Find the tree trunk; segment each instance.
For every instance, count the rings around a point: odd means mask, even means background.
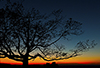
[[[23,66],[26,66],[24,67],[28,66],[28,55],[25,55],[23,61]]]

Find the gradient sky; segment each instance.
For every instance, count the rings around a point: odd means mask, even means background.
[[[55,62],[63,63],[61,62],[66,63],[74,63],[87,62],[96,63],[100,62],[100,0],[25,0],[23,4],[27,10],[28,9],[29,9],[33,7],[36,9],[37,9],[42,13],[49,13],[53,11],[54,10],[61,9],[63,10],[62,14],[65,15],[66,15],[66,19],[70,18],[74,18],[72,19],[80,22],[83,23],[82,28],[85,31],[84,34],[83,34],[79,36],[71,36],[71,41],[63,40],[61,40],[57,43],[62,44],[62,43],[67,46],[65,47],[68,49],[73,49],[74,47],[77,43],[77,42],[81,41],[85,41],[85,40],[89,39],[90,41],[95,40],[96,43],[98,43],[96,47],[92,49],[87,52],[84,52],[83,55],[76,57],[65,60],[60,60]],[[7,58],[4,59],[0,58],[0,62],[13,63],[19,63],[19,62],[12,60],[11,60]],[[31,63],[43,63],[47,62],[38,58],[36,59],[34,60],[36,61],[28,61]],[[3,6],[4,4],[4,2],[2,2],[1,1],[0,6]],[[19,0],[15,0],[13,1],[17,1]]]

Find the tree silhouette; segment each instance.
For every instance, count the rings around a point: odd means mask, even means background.
[[[86,42],[81,42],[77,43],[77,44],[73,50],[69,50],[73,53],[69,54],[68,52],[63,51],[64,49],[65,48],[61,45],[57,45],[57,42],[61,39],[67,39],[68,41],[68,36],[73,35],[80,35],[84,32],[81,29],[81,27],[82,23],[75,21],[71,18],[66,21],[64,21],[64,16],[61,15],[62,10],[58,10],[54,11],[48,15],[47,14],[43,14],[43,15],[37,10],[33,8],[29,11],[26,11],[23,6],[22,3],[14,3],[8,2],[5,7],[0,9],[0,58],[4,58],[7,57],[14,60],[23,62],[23,65],[27,66],[28,64],[28,60],[33,60],[37,57],[39,57],[45,60],[46,61],[60,60],[67,59],[78,56],[82,52],[87,50],[95,46],[96,45],[93,40],[90,44],[88,39]]]

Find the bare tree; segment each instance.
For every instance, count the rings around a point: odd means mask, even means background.
[[[0,58],[4,58],[7,57],[14,60],[23,62],[23,65],[28,65],[28,60],[33,60],[37,57],[39,57],[47,61],[60,60],[64,59],[68,59],[80,55],[80,53],[85,51],[95,46],[96,45],[93,40],[90,44],[88,39],[86,42],[81,42],[77,43],[76,47],[72,50],[70,51],[73,53],[69,54],[68,52],[63,51],[64,49],[64,47],[60,45],[57,45],[57,42],[64,38],[64,39],[68,39],[68,36],[71,35],[80,35],[84,32],[81,29],[81,27],[82,23],[75,21],[71,18],[66,21],[64,21],[64,17],[61,14],[62,11],[60,10],[54,11],[48,15],[44,14],[45,15],[41,15],[39,11],[33,8],[32,9],[31,11],[25,11],[24,7],[23,7],[22,3],[11,3],[9,2],[6,6],[5,8],[1,8],[0,11]],[[37,50],[39,51],[36,51]]]

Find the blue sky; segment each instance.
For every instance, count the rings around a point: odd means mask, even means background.
[[[84,34],[83,34],[79,36],[71,36],[72,40],[70,41],[62,40],[58,42],[65,45],[68,45],[68,47],[73,48],[75,44],[76,46],[77,42],[81,41],[85,41],[85,40],[89,39],[90,41],[95,40],[95,42],[99,43],[98,44],[95,48],[89,51],[89,53],[93,52],[97,53],[98,56],[100,56],[99,52],[100,46],[100,0],[28,0],[24,2],[24,4],[29,10],[32,6],[33,7],[39,10],[40,10],[41,13],[49,13],[53,11],[54,10],[61,9],[63,10],[62,14],[65,15],[66,15],[66,19],[70,18],[74,18],[72,19],[80,22],[83,23],[82,28],[84,30]]]
[[[100,39],[100,6],[99,2],[100,4],[100,0],[26,0],[24,3],[24,4],[29,10],[32,6],[33,7],[39,10],[40,10],[41,13],[49,13],[53,11],[54,10],[61,9],[63,10],[62,14],[65,15],[66,15],[66,19],[70,18],[74,18],[72,19],[80,22],[84,25],[82,25],[82,29],[85,31],[83,35],[79,36],[72,36],[73,39],[72,38],[72,42],[73,40],[75,41],[79,41],[79,40],[81,41],[89,39],[92,40],[96,40],[96,43],[97,41],[99,47],[100,47],[99,43]]]

